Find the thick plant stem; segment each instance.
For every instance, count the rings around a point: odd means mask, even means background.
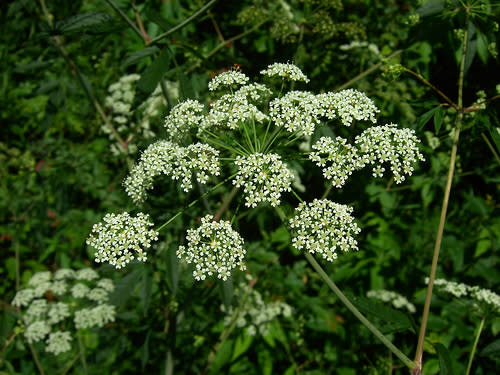
[[[416,363],[412,361],[393,344],[355,307],[336,285],[329,277],[312,255],[306,251],[305,255],[310,264],[340,300],[351,312],[357,318],[395,355],[410,369],[416,368]]]
[[[480,336],[485,323],[486,317],[483,317],[478,328],[473,347],[471,351],[469,360],[467,370],[465,375],[469,375],[471,370],[473,360]]]
[[[435,243],[431,268],[429,276],[429,280],[420,329],[416,353],[415,358],[415,362],[419,365],[416,369],[412,371],[412,375],[420,375],[422,371],[422,365],[423,349],[427,324],[428,320],[433,288],[437,267],[441,243],[443,235],[451,189],[454,174],[459,138],[463,117],[463,88],[465,69],[465,60],[468,36],[468,31],[465,27],[459,77],[458,86],[458,90],[457,115],[455,125],[455,131],[452,148],[446,186],[441,211],[440,220]]]

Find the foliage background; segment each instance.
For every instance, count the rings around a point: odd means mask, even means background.
[[[178,265],[174,253],[192,219],[203,216],[206,208],[197,206],[170,226],[147,264],[136,264],[120,272],[92,263],[92,251],[84,244],[90,228],[107,213],[135,209],[120,185],[137,155],[112,155],[109,144],[116,143],[100,130],[103,121],[91,100],[103,103],[109,86],[125,74],[150,72],[161,51],[165,64],[160,69],[169,84],[178,86],[178,99],[170,98],[170,103],[187,98],[207,99],[206,83],[213,75],[237,64],[252,78],[269,63],[293,61],[311,78],[310,91],[336,90],[346,83],[367,93],[381,109],[380,119],[416,129],[427,160],[402,187],[361,174],[345,188],[331,194],[337,201],[353,205],[363,231],[359,238],[360,250],[324,266],[334,281],[362,307],[366,291],[383,288],[399,292],[417,306],[417,313],[410,316],[409,324],[398,326],[402,318],[382,309],[372,317],[410,357],[414,351],[438,221],[450,154],[452,120],[448,110],[440,110],[441,118],[425,116],[440,101],[429,88],[404,73],[394,81],[382,74],[385,64],[366,47],[344,51],[339,47],[354,41],[373,43],[381,52],[422,75],[454,99],[457,91],[459,41],[453,35],[461,20],[439,16],[444,2],[390,1],[266,1],[215,2],[207,11],[157,43],[152,55],[132,60],[146,45],[105,1],[46,1],[51,20],[47,22],[39,1],[17,0],[0,4],[1,56],[0,226],[2,314],[0,332],[3,350],[0,372],[10,374],[29,374],[38,372],[21,335],[10,341],[18,318],[11,303],[16,291],[35,271],[93,266],[120,285],[113,301],[120,311],[116,323],[106,329],[86,334],[88,374],[169,373],[172,363],[176,373],[278,373],[327,374],[386,373],[390,366],[395,374],[406,371],[337,300],[307,264],[302,255],[291,251],[288,233],[271,211],[259,210],[241,229],[249,240],[249,272],[258,278],[255,287],[268,301],[281,300],[293,306],[293,318],[274,321],[270,336],[250,338],[235,330],[224,344],[220,341],[224,316],[219,306],[230,303],[231,287],[217,282],[193,283],[190,271]],[[499,144],[495,142],[499,105],[493,101],[485,111],[467,117],[459,147],[459,156],[437,275],[498,291],[500,283],[499,260]],[[431,342],[447,346],[455,374],[464,372],[477,321],[458,302],[434,296],[423,368],[426,374],[439,373],[439,362]],[[124,0],[115,2],[131,19],[136,20],[135,7],[147,33],[153,38],[185,20],[205,4],[199,1],[148,1],[132,3]],[[493,97],[500,82],[499,63],[478,35],[467,72],[464,101],[471,105],[480,89]],[[498,357],[500,320],[492,318],[481,338],[475,374],[491,374],[500,368]],[[146,207],[159,223],[191,199],[172,184],[164,183]],[[48,373],[63,373],[69,358],[40,354],[42,364]],[[313,173],[304,170],[302,181],[314,182],[304,195],[316,198],[325,190]],[[137,100],[146,98],[153,87],[144,79],[136,89]],[[165,133],[161,116],[150,124],[158,139]],[[77,24],[72,16],[93,13],[92,22]],[[441,141],[434,150],[426,140],[433,135]],[[77,361],[68,373],[86,373]],[[498,16],[498,3],[491,0],[493,14]],[[65,58],[55,43],[60,43],[69,56]],[[138,139],[140,150],[151,141]],[[421,14],[421,21],[413,25],[414,14]],[[245,276],[236,275],[234,286]],[[357,77],[374,66],[369,75]],[[170,106],[165,99],[164,115]]]

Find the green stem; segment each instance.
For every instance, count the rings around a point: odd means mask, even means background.
[[[193,206],[210,193],[226,183],[236,176],[236,174],[234,174],[224,180],[205,192],[201,196],[194,200],[181,210],[159,227],[155,230],[160,231],[167,226],[188,209],[192,207]]]
[[[481,134],[481,135],[483,139],[486,143],[488,146],[490,150],[493,154],[497,162],[500,164],[500,157],[493,146],[484,133]]]
[[[462,54],[458,85],[458,104],[457,102],[458,111],[455,123],[455,131],[452,148],[446,186],[443,199],[439,224],[435,243],[431,268],[429,276],[429,280],[420,329],[415,358],[415,362],[419,365],[412,372],[413,375],[420,375],[422,371],[422,365],[423,349],[427,324],[432,296],[434,281],[436,273],[441,243],[443,235],[451,189],[454,173],[460,132],[462,124],[463,114],[463,89],[465,70],[465,57],[467,48],[468,34],[468,29],[466,28],[464,33]]]
[[[155,43],[163,39],[169,35],[185,26],[185,25],[189,23],[201,14],[216,2],[218,0],[211,0],[205,5],[197,11],[183,21],[167,31],[154,38],[148,43],[146,44],[150,45]]]
[[[480,336],[485,323],[486,317],[483,317],[479,325],[475,339],[472,350],[471,351],[469,360],[467,370],[465,375],[469,375],[472,365],[473,360]]]
[[[418,365],[412,361],[403,353],[372,324],[349,300],[330,278],[316,260],[309,252],[305,252],[305,256],[306,258],[314,269],[334,293],[351,312],[364,325],[394,354],[410,369],[413,369]],[[286,220],[285,214],[278,206],[276,210],[282,221]]]
[[[34,361],[37,368],[40,374],[41,375],[45,375],[45,373],[42,366],[37,354],[37,353],[32,343],[27,344],[29,345]]]
[[[138,36],[145,41],[147,41],[147,40],[144,35],[134,22],[119,8],[113,0],[105,0],[131,27]]]
[[[77,332],[77,336],[80,354],[81,361],[83,368],[85,374],[88,375],[88,369],[86,359],[85,351],[85,347],[82,340],[80,332]]]
[[[349,300],[329,277],[312,255],[308,252],[305,253],[306,258],[323,280],[341,301],[351,312],[364,325],[395,355],[410,369],[414,369],[416,367],[416,363],[412,361],[403,353],[372,324]]]

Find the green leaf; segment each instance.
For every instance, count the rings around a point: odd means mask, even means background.
[[[88,29],[99,27],[110,22],[112,18],[109,14],[102,12],[89,12],[75,15],[64,20],[58,22],[55,27],[55,30],[60,33],[64,34],[80,32],[84,31]]]
[[[486,36],[478,30],[477,31],[477,43],[476,45],[477,49],[477,53],[480,59],[483,63],[484,64],[486,64],[488,59],[489,54],[488,49],[488,41]]]
[[[116,306],[119,306],[125,303],[130,297],[138,283],[141,277],[143,272],[142,267],[135,267],[131,272],[116,283],[115,284],[115,289],[111,294],[109,299],[110,303]]]
[[[434,125],[436,135],[438,133],[439,133],[443,120],[444,116],[444,111],[443,107],[439,106],[437,111],[435,112],[434,117]]]
[[[137,83],[136,90],[132,110],[137,108],[141,104],[145,101],[156,88],[161,80],[168,69],[170,64],[170,56],[168,51],[163,51],[145,70],[142,74],[140,78]]]
[[[439,343],[434,343],[433,345],[438,355],[439,361],[440,375],[449,375],[453,374],[453,371],[452,364],[449,352],[447,348],[443,345]]]
[[[440,106],[436,106],[438,107],[435,107],[425,113],[417,119],[416,126],[417,129],[422,129],[433,116],[439,110]]]
[[[385,333],[404,331],[413,328],[410,320],[406,314],[402,312],[389,307],[377,301],[368,298],[360,297],[352,297],[352,301],[358,309],[368,315],[371,315],[378,318],[382,321],[389,323],[380,329]]]
[[[496,127],[492,125],[490,125],[489,128],[489,132],[492,139],[495,144],[497,151],[500,151],[500,134]]]
[[[481,356],[491,356],[493,355],[497,357],[499,354],[500,356],[500,339],[499,339],[495,341],[486,346],[480,353]]]
[[[150,338],[152,331],[150,328],[147,333],[145,338],[144,343],[141,348],[141,357],[140,355],[142,372],[144,373],[144,371],[148,362],[149,358],[149,344]]]
[[[246,334],[246,330],[243,330],[243,333],[239,335],[235,342],[231,361],[233,361],[246,352],[249,348],[253,341],[253,337]]]
[[[141,289],[141,300],[144,316],[146,316],[151,301],[152,291],[152,282],[153,278],[152,276],[153,270],[150,264],[145,264],[143,268],[142,280]]]
[[[120,66],[122,68],[135,64],[141,60],[158,52],[159,50],[160,49],[154,46],[150,46],[152,47],[147,47],[133,53],[124,60]]]
[[[233,340],[229,339],[222,344],[222,345],[218,350],[214,359],[211,366],[209,374],[220,374],[222,367],[229,363],[231,359],[232,349],[234,345]]]
[[[444,10],[445,2],[445,0],[438,0],[434,1],[429,1],[424,4],[415,11],[422,17],[424,17],[440,13]]]

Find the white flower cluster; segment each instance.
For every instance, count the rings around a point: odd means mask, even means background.
[[[280,127],[284,127],[287,131],[300,133],[306,136],[312,135],[317,125],[320,124],[318,107],[320,104],[318,101],[317,96],[309,92],[301,91],[291,91],[281,97],[275,99],[269,103],[270,115],[276,126]]]
[[[168,135],[168,139],[173,142],[180,143],[188,137],[191,129],[198,128],[204,117],[203,112],[204,106],[196,100],[189,99],[174,106],[168,116],[166,117],[164,126],[166,127]]]
[[[291,317],[292,309],[289,305],[281,301],[265,302],[261,294],[254,288],[244,283],[240,283],[238,287],[234,289],[234,300],[237,303],[242,303],[236,311],[232,306],[227,310],[223,304],[220,309],[227,314],[224,320],[226,327],[235,319],[237,328],[245,328],[246,332],[249,336],[254,336],[258,334],[265,336],[269,333],[271,323],[276,318],[280,316],[287,318]],[[238,316],[232,316],[237,312]]]
[[[280,200],[282,192],[289,192],[291,189],[291,183],[294,177],[293,174],[281,160],[280,156],[276,154],[267,154],[257,153],[246,156],[238,156],[235,161],[235,164],[238,168],[238,172],[232,183],[238,187],[244,186],[245,204],[248,207],[255,207],[261,202],[268,202],[274,207],[280,204]]]
[[[319,167],[323,169],[323,175],[327,180],[331,180],[334,187],[341,188],[345,183],[354,170],[361,169],[364,165],[363,161],[358,157],[357,148],[347,143],[346,139],[339,137],[333,139],[329,137],[321,137],[312,147],[314,151],[309,154],[309,159],[315,163]]]
[[[125,190],[135,203],[139,204],[145,201],[146,197],[146,190],[153,188],[153,181],[156,176],[163,175],[171,176],[172,180],[181,180],[181,186],[186,192],[192,189],[192,175],[194,173],[198,182],[205,184],[208,180],[210,175],[218,176],[220,172],[218,157],[219,152],[207,144],[195,143],[186,147],[182,147],[169,141],[159,141],[149,146],[143,153],[139,162],[132,170],[124,182]]]
[[[241,123],[249,121],[254,121],[261,122],[268,117],[263,113],[253,104],[248,100],[248,96],[251,96],[251,92],[245,91],[238,91],[233,94],[225,94],[212,103],[209,113],[201,124],[200,133],[201,134],[203,130],[215,127],[226,127],[232,130],[239,128]]]
[[[310,81],[307,77],[296,65],[288,63],[275,63],[268,66],[267,69],[261,71],[260,73],[267,76],[272,77],[277,76],[282,77],[289,80],[296,81],[302,81],[307,83]]]
[[[245,85],[249,79],[246,75],[241,72],[237,70],[231,70],[224,72],[217,75],[208,83],[208,88],[211,92],[217,89],[221,86],[231,87],[234,85]]]
[[[478,310],[486,316],[490,311],[496,314],[500,314],[500,295],[499,295],[488,289],[484,289],[477,286],[470,286],[466,284],[450,281],[443,279],[435,279],[434,284],[438,289],[439,291],[448,293],[458,298],[463,297],[470,297],[474,302]],[[430,279],[426,278],[426,283],[428,283]]]
[[[379,110],[370,98],[369,98],[363,93],[354,89],[348,89],[337,92],[330,92],[317,95],[318,107],[318,111],[319,115],[328,119],[333,119],[339,117],[343,125],[348,126],[352,125],[353,120],[361,121],[362,120],[377,123],[376,116]]]
[[[394,307],[398,309],[405,308],[411,313],[415,313],[416,309],[414,305],[409,302],[407,298],[395,292],[382,289],[380,290],[371,290],[367,292],[367,297],[377,299],[386,302],[391,303]]]
[[[136,259],[144,262],[147,258],[147,254],[144,250],[151,247],[151,242],[158,240],[158,233],[154,229],[150,229],[154,224],[149,221],[149,215],[142,213],[138,213],[136,217],[131,216],[126,212],[119,214],[106,214],[101,223],[94,224],[86,243],[96,249],[95,258],[96,263],[107,262],[119,269],[126,266],[131,260]]]
[[[418,146],[419,140],[412,129],[400,129],[394,124],[388,124],[388,125],[372,127],[367,129],[355,139],[355,143],[359,151],[361,157],[366,164],[373,164],[377,165],[373,169],[373,176],[378,177],[382,177],[385,169],[381,164],[389,163],[396,183],[402,183],[405,179],[405,175],[411,175],[413,171],[413,164],[419,161],[425,161],[424,157],[419,151]]]
[[[244,241],[238,233],[232,229],[231,224],[227,221],[222,220],[217,223],[210,214],[201,219],[201,226],[197,229],[189,229],[186,236],[188,243],[187,247],[180,245],[177,251],[177,256],[190,264],[194,262],[195,268],[193,272],[193,276],[197,281],[205,280],[206,276],[211,276],[216,274],[219,279],[226,280],[231,276],[231,270],[237,267],[241,270],[246,270],[243,260],[246,252],[243,246]]]
[[[302,202],[296,209],[295,216],[290,219],[289,225],[296,232],[292,237],[292,244],[296,249],[309,251],[312,254],[319,253],[325,259],[329,261],[336,259],[338,255],[336,251],[338,248],[346,253],[349,249],[357,250],[357,241],[352,237],[360,232],[360,230],[351,214],[353,210],[352,207],[332,202],[328,200],[321,200],[315,199],[312,203]]]
[[[150,139],[156,135],[151,129],[151,120],[160,115],[162,109],[166,104],[164,100],[159,85],[156,89],[144,103],[139,106],[137,113],[139,113],[138,119],[134,118],[134,114],[131,110],[135,94],[135,84],[141,77],[137,74],[132,74],[121,77],[119,81],[109,86],[108,90],[109,94],[105,100],[105,106],[111,113],[111,121],[116,130],[124,140],[128,140],[127,148],[128,153],[133,153],[137,152],[137,145],[129,141],[134,137],[138,136],[144,139]],[[169,94],[171,98],[178,97],[177,83],[169,82],[167,86],[169,89]],[[100,129],[108,135],[110,139],[115,139],[112,131],[106,124],[102,124]],[[122,147],[116,143],[111,144],[111,151],[116,155],[123,153]]]
[[[60,269],[53,274],[48,271],[35,273],[28,283],[28,288],[22,289],[18,291],[12,302],[14,306],[26,308],[22,313],[22,320],[25,326],[24,335],[28,343],[34,343],[44,340],[47,336],[45,350],[56,355],[71,350],[71,343],[72,337],[70,331],[60,331],[61,326],[67,328],[72,320],[76,329],[95,327],[102,327],[107,323],[115,320],[115,308],[107,303],[109,295],[114,289],[113,281],[109,279],[100,279],[98,274],[93,270],[89,268],[76,271],[71,269]],[[76,295],[72,292],[80,285],[80,290],[91,291],[91,295],[86,293]],[[54,293],[54,288],[60,288],[64,284],[64,293]],[[39,296],[34,292],[42,287],[46,290]],[[80,323],[83,315],[88,323],[85,327]],[[92,293],[99,295],[98,299],[92,297]],[[91,308],[86,308],[90,304],[95,306]]]

